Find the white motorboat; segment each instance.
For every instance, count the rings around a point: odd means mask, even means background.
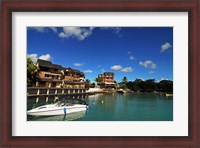
[[[116,91],[116,92],[121,93],[122,93],[122,94],[126,92],[125,90],[121,89],[117,90]]]
[[[30,110],[28,111],[27,112],[28,115],[37,116],[48,116],[59,115],[63,115],[72,113],[82,111],[86,111],[88,108],[88,106],[85,101],[77,99],[70,99],[73,100],[73,103],[66,101],[68,100],[60,101],[56,102],[58,103],[52,104],[44,105]]]
[[[99,88],[89,88],[89,90],[86,90],[86,93],[94,93],[103,92],[103,89]]]
[[[85,117],[87,115],[87,111],[86,110],[84,111],[76,112],[68,114],[63,115],[62,113],[62,115],[48,116],[32,116],[28,118],[32,120],[27,120],[29,121],[73,121],[78,119],[81,118]]]

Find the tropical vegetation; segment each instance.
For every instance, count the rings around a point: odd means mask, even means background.
[[[123,89],[126,88],[136,92],[153,92],[157,91],[162,92],[173,93],[173,81],[169,80],[161,80],[160,82],[156,82],[155,79],[149,79],[145,81],[141,79],[137,79],[134,81],[129,81],[125,83],[125,87],[124,85],[119,85],[119,87]],[[124,84],[123,80],[122,82],[118,83],[120,84]]]
[[[37,73],[39,69],[37,65],[33,63],[32,59],[31,58],[27,58],[27,85],[30,86],[34,86],[36,82],[36,79]]]

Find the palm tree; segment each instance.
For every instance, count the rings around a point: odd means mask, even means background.
[[[27,58],[27,85],[30,86],[34,86],[36,82],[37,72],[38,74],[39,69],[37,65],[33,63],[32,59],[31,58]]]
[[[126,76],[124,76],[122,80],[123,81],[119,83],[119,87],[122,89],[127,89],[127,85],[126,85],[128,81]]]
[[[122,80],[122,82],[127,83],[128,80],[126,76],[124,76]]]
[[[98,83],[99,83],[103,82],[103,78],[99,77],[94,80]]]

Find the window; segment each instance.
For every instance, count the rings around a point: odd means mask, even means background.
[[[44,76],[49,78],[51,76],[48,74],[44,74],[46,75]]]

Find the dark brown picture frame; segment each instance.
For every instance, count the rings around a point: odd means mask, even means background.
[[[0,130],[1,140],[0,147],[77,147],[186,147],[195,148],[200,147],[200,114],[199,107],[200,109],[199,90],[199,24],[199,12],[200,0],[123,0],[92,0],[36,0],[6,0],[1,2],[1,43],[0,62],[1,68],[0,83],[1,81],[0,90],[1,100],[0,104],[1,126]],[[83,136],[85,137],[77,136],[74,137],[70,136],[64,137],[60,136],[58,137],[52,136],[48,137],[38,136],[33,137],[17,136],[12,136],[12,61],[12,12],[77,12],[188,12],[189,18],[189,48],[188,46],[189,70],[188,72],[189,76],[189,90],[188,101],[189,119],[188,123],[189,127],[189,136],[155,136],[157,137],[149,136],[105,136],[101,137],[95,136]]]

